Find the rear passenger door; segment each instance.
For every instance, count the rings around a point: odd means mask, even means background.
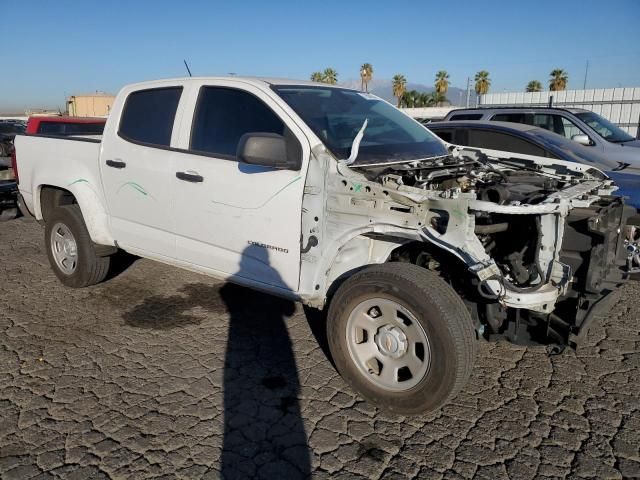
[[[172,183],[175,193],[174,213],[177,257],[195,269],[223,276],[232,276],[239,282],[252,282],[293,291],[298,290],[302,204],[306,167],[310,151],[309,142],[300,129],[272,98],[258,87],[240,82],[226,81],[212,85],[204,84],[190,92],[189,107],[185,111],[195,111],[190,122],[185,119],[180,142],[182,149]],[[264,132],[282,135],[301,151],[302,165],[300,170],[284,170],[242,163],[237,160],[236,150],[242,134]]]
[[[182,86],[168,86],[134,91],[120,95],[125,97],[122,105],[114,105],[114,111],[122,111],[118,121],[108,123],[105,133],[100,160],[100,166],[113,235],[120,246],[131,251],[159,257],[173,257],[175,253],[175,239],[172,220],[172,193],[174,173],[173,162],[176,154],[171,148],[175,124],[179,123],[177,115],[183,88]]]

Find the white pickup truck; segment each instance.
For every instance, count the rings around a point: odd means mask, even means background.
[[[587,166],[547,158],[457,147],[443,143],[423,126],[378,97],[349,89],[305,82],[233,77],[163,80],[127,86],[117,96],[101,140],[69,137],[17,136],[16,165],[23,205],[45,226],[45,244],[53,271],[66,286],[83,287],[103,281],[117,249],[297,300],[316,308],[328,307],[327,330],[332,356],[341,375],[365,398],[385,408],[405,414],[436,410],[463,387],[472,369],[477,340],[505,338],[516,343],[544,343],[559,349],[577,344],[612,292],[626,280],[625,226],[632,211],[613,193],[616,187],[602,172]]]

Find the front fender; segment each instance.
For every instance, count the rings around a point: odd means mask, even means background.
[[[345,274],[367,265],[383,263],[388,259],[392,251],[404,244],[413,241],[408,239],[395,237],[388,237],[383,240],[363,235],[357,235],[342,245],[331,261],[326,276],[326,291],[331,290],[333,284]]]

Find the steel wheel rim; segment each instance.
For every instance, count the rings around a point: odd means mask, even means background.
[[[77,266],[78,257],[77,244],[76,240],[71,231],[65,224],[59,222],[54,225],[51,231],[51,239],[50,237],[52,255],[57,266],[64,274],[69,275],[73,274]]]
[[[347,344],[350,357],[362,375],[373,384],[388,391],[400,392],[411,389],[423,380],[428,373],[431,362],[431,352],[428,337],[422,325],[409,310],[397,302],[386,298],[374,298],[362,302],[353,309],[347,321]]]

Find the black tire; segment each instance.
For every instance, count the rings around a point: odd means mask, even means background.
[[[434,273],[412,264],[402,263],[388,263],[368,267],[348,278],[339,288],[331,301],[327,323],[327,333],[330,350],[337,369],[344,379],[367,400],[383,409],[398,413],[413,414],[432,412],[440,408],[456,395],[466,383],[473,368],[477,340],[472,320],[466,307],[452,287]],[[363,302],[375,298],[391,300],[408,310],[418,320],[427,338],[431,356],[428,370],[416,385],[404,391],[394,391],[382,388],[367,378],[350,355],[347,343],[347,324],[352,311]]]
[[[100,283],[108,274],[111,258],[107,256],[100,256],[96,254],[96,250],[84,222],[81,211],[78,205],[67,205],[54,208],[47,220],[45,230],[45,246],[50,264],[58,279],[66,286],[74,288],[81,288]],[[77,250],[77,264],[73,273],[69,274],[60,269],[54,258],[51,239],[53,228],[58,224],[63,224],[70,230],[76,242]]]

